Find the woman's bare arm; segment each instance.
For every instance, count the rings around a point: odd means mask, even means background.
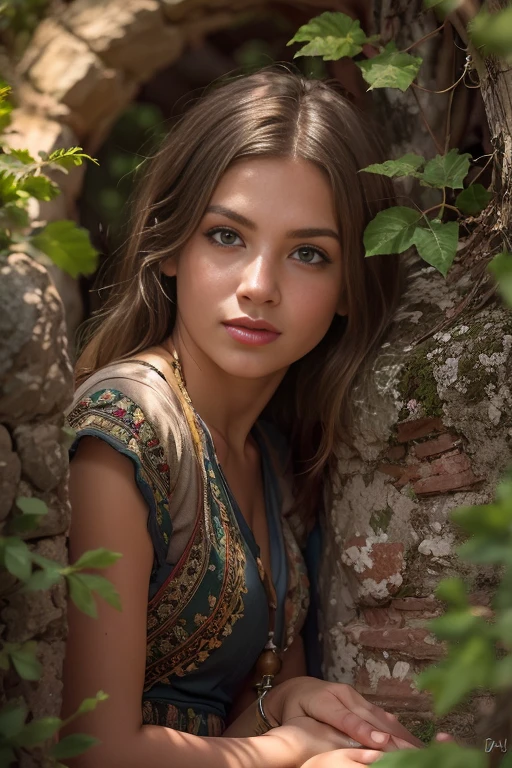
[[[135,484],[133,464],[129,460],[99,439],[84,437],[71,464],[70,494],[73,512],[70,536],[70,561],[75,561],[84,551],[104,547],[122,553],[123,557],[103,572],[120,593],[123,610],[119,612],[98,600],[98,620],[92,619],[69,604],[69,633],[65,663],[63,718],[72,714],[83,699],[101,690],[109,694],[109,699],[99,704],[96,710],[77,719],[64,732],[89,733],[102,742],[83,755],[67,762],[74,768],[169,768],[173,765],[204,768],[205,762],[212,768],[261,768],[294,768],[302,763],[302,756],[294,754],[293,741],[268,737],[236,738],[199,737],[158,726],[141,725],[141,709],[146,653],[146,617],[149,579],[153,560],[153,548],[147,529],[147,508]]]

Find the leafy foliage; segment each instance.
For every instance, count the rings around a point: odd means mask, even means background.
[[[369,90],[376,88],[397,88],[405,92],[417,76],[422,63],[422,59],[405,52],[398,51],[394,42],[389,42],[378,56],[356,63],[362,72],[364,78],[370,86]]]
[[[342,13],[336,12],[325,12],[300,27],[297,33],[287,44],[288,46],[298,42],[308,42],[294,55],[294,59],[300,56],[322,56],[324,61],[337,60],[343,57],[356,55],[362,51],[362,46],[370,40],[361,28],[359,20],[355,20]]]
[[[485,56],[492,54],[510,59],[512,55],[512,4],[509,7],[492,14],[488,12],[487,8],[482,8],[480,11],[470,23],[468,29],[473,43],[480,51]]]

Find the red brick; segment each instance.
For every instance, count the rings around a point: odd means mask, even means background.
[[[372,562],[372,567],[368,568],[364,568],[361,572],[356,571],[354,567],[349,566],[357,579],[361,582],[367,579],[371,579],[378,583],[384,580],[388,581],[395,574],[400,574],[404,566],[404,557],[403,559],[404,545],[400,542],[384,542],[382,543],[374,543],[368,555]],[[367,540],[363,535],[358,537],[354,537],[345,543],[345,550],[353,546],[361,548],[366,546]],[[390,584],[388,588],[389,595],[398,591],[399,586]]]
[[[346,632],[351,641],[368,648],[398,652],[416,659],[431,659],[435,660],[445,657],[445,648],[437,642],[433,643],[426,642],[425,638],[430,637],[430,633],[426,629],[406,627],[372,628],[361,625],[347,625]]]
[[[402,474],[395,484],[398,487],[402,487],[408,483],[430,475],[431,471],[430,465],[428,462],[423,464],[413,464],[405,467]]]
[[[440,474],[418,480],[413,485],[413,490],[419,495],[423,495],[441,493],[454,490],[460,490],[479,482],[482,478],[477,478],[471,470],[467,470],[463,472],[452,474]]]
[[[398,442],[402,443],[423,437],[435,432],[441,432],[445,429],[441,419],[438,417],[424,417],[419,419],[397,423],[397,436]]]
[[[409,611],[430,613],[442,610],[442,604],[434,598],[430,597],[425,598],[408,597],[404,598],[394,598],[390,606],[399,611]]]
[[[400,479],[404,473],[407,468],[401,465],[391,464],[382,462],[377,466],[377,470],[390,476],[396,479]]]
[[[362,613],[367,625],[374,628],[387,627],[394,625],[402,626],[404,623],[404,619],[402,614],[392,606],[387,606],[385,607],[367,608],[363,609]]]
[[[391,447],[387,450],[385,454],[385,458],[389,459],[391,461],[396,461],[402,459],[406,453],[406,449],[404,445],[396,445]]]
[[[416,445],[413,448],[414,454],[421,459],[444,452],[458,446],[461,442],[461,440],[458,436],[448,433],[444,433],[436,438],[431,439]]]
[[[471,469],[471,463],[469,457],[464,453],[457,452],[444,455],[432,461],[430,465],[432,470],[432,474],[457,474]]]
[[[411,676],[407,675],[404,679],[381,677],[377,682],[376,687],[371,685],[368,671],[364,668],[360,668],[356,676],[355,685],[356,690],[371,702],[387,710],[399,710],[428,711],[431,707],[431,699],[428,693],[418,691]]]

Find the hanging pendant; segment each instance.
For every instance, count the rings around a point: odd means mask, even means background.
[[[278,648],[273,641],[274,632],[269,630],[269,637],[264,650],[260,655],[256,663],[256,678],[260,680],[255,686],[259,697],[266,690],[271,690],[274,677],[278,675],[282,667],[282,662],[277,652]]]

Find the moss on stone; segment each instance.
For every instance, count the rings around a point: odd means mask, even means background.
[[[432,363],[425,357],[433,347],[433,342],[423,345],[410,355],[401,373],[398,384],[398,388],[405,404],[410,400],[417,400],[421,405],[426,416],[441,416],[443,412],[442,407],[442,402],[439,397],[437,389],[437,383],[433,374]],[[404,406],[399,416],[400,420],[405,419],[410,415],[406,405]]]
[[[369,523],[375,534],[379,534],[379,531],[386,533],[388,529],[390,521],[393,515],[393,510],[388,504],[383,510],[375,510],[371,515]]]

